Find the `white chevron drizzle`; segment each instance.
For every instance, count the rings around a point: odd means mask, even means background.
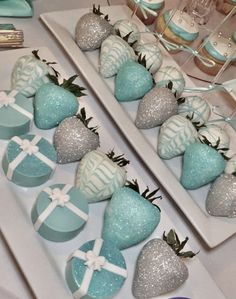
[[[211,109],[209,105],[206,100],[198,96],[188,96],[190,97],[185,97],[185,99],[184,103],[179,104],[178,111],[179,114],[185,116],[193,117],[191,121],[193,122],[197,122],[201,125],[208,121],[209,118],[211,113]]]
[[[219,143],[217,147],[219,152],[227,152],[228,147],[229,149],[230,142],[230,138],[226,131],[221,127],[215,124],[207,123],[206,122],[205,126],[201,127],[198,132],[198,136],[200,140],[204,141],[204,137],[213,145],[211,146],[216,146],[218,142]]]
[[[180,115],[176,115],[169,118],[161,127],[159,136],[158,141],[158,153],[162,159],[170,159],[176,156],[183,154],[187,146],[192,143],[197,142],[197,138],[198,134],[197,131],[189,120],[184,117]]]
[[[17,90],[21,91],[24,96],[29,97],[33,96],[37,90],[41,85],[50,81],[46,75],[52,70],[44,63],[37,59],[32,55],[27,55],[19,58],[14,66],[11,78],[11,88]]]
[[[124,37],[128,35],[131,31],[131,33],[129,36],[128,41],[129,43],[133,43],[140,40],[140,34],[138,26],[134,23],[127,19],[122,19],[124,20],[119,20],[114,24],[114,28],[113,30],[114,34],[116,34],[116,30],[120,30],[119,31],[122,37]]]
[[[95,202],[107,199],[111,197],[115,190],[116,190],[124,185],[126,180],[126,171],[115,163],[110,160],[106,155],[102,153],[98,150],[95,150],[85,155],[81,161],[79,166],[76,178],[76,185],[86,196],[89,202]]]
[[[155,74],[161,66],[163,59],[161,52],[159,48],[156,44],[146,43],[148,44],[140,44],[135,47],[135,51],[139,52],[138,53],[138,57],[140,54],[142,59],[143,58],[145,57],[146,63],[146,68],[153,74]]]
[[[170,80],[173,84],[173,91],[176,91],[178,97],[182,94],[185,87],[185,81],[182,72],[176,68],[172,66],[167,66],[159,69],[159,71],[155,74],[154,79],[157,84],[157,86],[162,87],[166,86],[169,82]]]
[[[112,35],[111,35],[102,43],[100,57],[100,72],[102,76],[106,78],[114,76],[122,65],[129,60],[135,60],[136,58],[134,51],[123,39],[118,36]]]

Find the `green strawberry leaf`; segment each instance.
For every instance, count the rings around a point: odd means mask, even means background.
[[[32,53],[36,59],[40,60],[41,61],[47,65],[48,66],[50,66],[54,73],[56,77],[59,77],[60,75],[60,73],[54,68],[51,66],[57,64],[56,62],[47,62],[47,60],[45,59],[41,59],[39,55],[38,54],[39,50],[33,50]]]
[[[167,236],[164,231],[162,239],[169,245],[176,254],[178,256],[184,258],[190,258],[194,257],[197,253],[193,253],[192,251],[182,252],[182,251],[189,239],[186,237],[184,241],[180,242],[179,238],[176,232],[172,229],[168,232]]]
[[[90,127],[89,128],[89,123],[92,119],[92,117],[88,118],[85,117],[87,117],[86,115],[86,111],[84,107],[82,109],[81,107],[80,114],[79,112],[76,116],[84,125],[84,126],[97,135],[99,135],[97,131],[98,130],[98,126]]]
[[[56,85],[59,86],[60,85],[57,77],[53,75],[49,74],[46,76],[49,78],[50,82],[51,82]]]
[[[96,15],[101,16],[99,17],[104,16],[104,18],[107,22],[111,21],[109,19],[109,16],[107,15],[103,16],[105,15],[101,12],[100,7],[100,6],[99,4],[97,9],[94,3],[93,5],[93,9],[92,12]]]
[[[130,188],[141,195],[143,198],[147,200],[151,203],[161,211],[159,207],[155,202],[154,204],[154,200],[158,199],[162,199],[162,196],[154,196],[159,190],[159,188],[151,192],[150,191],[148,187],[141,193],[140,190],[139,185],[137,179],[133,179],[132,181],[127,181],[125,185],[126,187]]]
[[[173,82],[171,81],[169,81],[166,87],[167,88],[172,91],[173,87]]]
[[[114,150],[114,149],[112,150],[106,154],[109,159],[118,165],[118,166],[123,167],[130,163],[130,161],[124,158],[124,154],[123,154],[116,156]]]
[[[75,95],[76,97],[80,97],[85,95],[86,94],[82,92],[87,89],[85,89],[85,88],[73,83],[73,82],[78,76],[79,75],[75,75],[73,76],[72,76],[68,79],[63,79],[63,83],[60,86],[65,89],[69,91]]]
[[[177,102],[179,105],[185,103],[185,98],[183,97],[180,98],[179,99],[178,97]]]

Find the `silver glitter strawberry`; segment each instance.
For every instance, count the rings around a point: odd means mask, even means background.
[[[87,50],[94,50],[100,47],[102,42],[112,33],[113,27],[109,22],[108,15],[103,17],[103,13],[100,10],[100,4],[97,9],[93,4],[93,11],[82,16],[79,20],[76,26],[75,34],[75,38],[76,42],[81,49],[86,51]]]
[[[176,98],[171,90],[171,82],[170,85],[170,89],[166,87],[161,88],[155,87],[145,95],[139,104],[138,110],[135,122],[136,126],[140,129],[147,129],[155,127],[161,125],[169,118],[174,115],[178,113],[178,104]]]
[[[64,119],[57,128],[55,132],[53,142],[55,148],[57,152],[57,163],[63,164],[78,161],[87,153],[98,148],[99,144],[99,136],[96,131],[98,127],[89,127],[88,125],[92,118],[86,119],[86,113],[84,108],[82,108],[79,114],[75,116]]]
[[[188,237],[182,243],[173,229],[167,235],[163,234],[163,239],[154,239],[150,241],[144,246],[139,255],[136,266],[132,289],[134,297],[141,299],[151,298],[173,291],[183,284],[188,279],[188,270],[181,258],[191,258],[196,255],[191,251],[181,252],[188,240]]]
[[[209,214],[213,216],[219,216],[228,217],[233,218],[231,217],[236,217],[236,176],[233,174],[223,174],[215,180],[211,186],[206,201],[206,209]]]

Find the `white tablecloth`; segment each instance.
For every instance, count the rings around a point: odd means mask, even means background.
[[[235,282],[236,272],[236,235],[223,244],[214,249],[208,249],[197,234],[192,226],[171,199],[161,203],[171,218],[175,219],[176,229],[180,231],[184,236],[187,235],[191,238],[191,247],[196,250],[200,250],[198,257],[208,270],[212,277],[228,299],[232,299],[236,298],[236,286]],[[107,2],[104,0],[55,0],[34,0],[35,16],[31,19],[16,19],[0,18],[0,23],[13,23],[18,28],[24,30],[25,38],[25,46],[34,47],[46,46],[51,50],[58,59],[65,70],[68,74],[73,74],[77,72],[66,55],[62,50],[53,37],[39,20],[39,15],[44,12],[59,10],[66,10],[76,8],[91,7],[93,3],[98,3],[105,6]],[[14,259],[10,253],[0,234],[0,285],[10,290],[20,298],[25,299],[33,299],[32,295],[18,268]],[[125,2],[124,0],[109,0],[114,4],[121,4]],[[7,294],[4,298],[0,296],[1,299],[7,298]],[[151,181],[151,177],[146,179]],[[198,298],[201,299],[210,299],[208,298]],[[144,175],[145,170],[143,169]]]

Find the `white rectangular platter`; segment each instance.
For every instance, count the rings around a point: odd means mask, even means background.
[[[34,294],[37,299],[49,299],[53,298],[62,299],[68,299],[72,297],[64,281],[64,271],[67,257],[84,243],[101,235],[105,202],[90,205],[89,220],[84,229],[76,238],[70,241],[61,243],[56,243],[44,240],[34,231],[30,218],[31,209],[37,195],[44,187],[56,183],[68,183],[73,184],[77,163],[63,165],[58,165],[53,178],[42,186],[35,188],[21,188],[7,181],[0,167],[0,226],[3,234]],[[184,296],[192,299],[207,298],[221,299],[225,298],[212,279],[197,257],[187,262],[190,274],[188,281],[176,291],[157,298],[166,299],[175,296]],[[128,159],[132,155],[132,151],[128,148],[109,118],[93,97],[88,96],[80,100],[80,107],[86,107],[87,115],[94,116],[93,124],[99,125],[101,148],[104,152],[114,147],[117,153],[124,153]],[[10,75],[14,64],[18,57],[31,53],[32,49],[24,49],[20,50],[13,50],[0,53],[0,64],[9,61],[0,75],[1,89],[8,90],[10,85]],[[119,294],[115,298],[124,298],[128,299],[133,298],[131,291],[131,287],[136,259],[144,243],[124,251],[123,251],[127,264],[129,274],[128,278]],[[162,208],[161,223],[150,238],[162,236],[162,232],[174,227],[173,223]],[[131,165],[128,166],[128,179],[137,178],[140,183],[142,188],[148,183],[148,176],[143,182],[142,177],[146,175],[140,172],[139,168],[134,169],[131,159]],[[40,130],[33,126],[32,132],[40,135],[51,141],[54,130]],[[57,61],[50,51],[46,48],[39,48],[39,55],[49,61]],[[8,141],[0,141],[0,159],[1,159]],[[55,66],[63,78],[68,78],[59,65]],[[133,160],[133,164],[137,164]]]
[[[100,101],[133,148],[159,182],[168,192],[208,245],[213,248],[221,243],[231,236],[236,233],[236,219],[222,219],[209,216],[205,210],[205,201],[209,186],[207,186],[192,192],[188,192],[183,188],[179,182],[181,167],[181,158],[179,157],[164,163],[156,153],[158,129],[156,128],[150,130],[142,131],[137,129],[133,122],[135,117],[138,105],[138,100],[130,103],[119,104],[113,95],[114,85],[114,79],[110,78],[106,80],[99,75],[98,68],[99,51],[86,52],[82,52],[76,44],[74,40],[74,33],[76,24],[79,18],[84,14],[88,12],[88,9],[77,9],[79,10],[62,11],[47,13],[40,16],[42,20],[66,51],[78,69],[94,91]],[[110,17],[112,24],[117,20],[130,18],[131,12],[129,8],[125,6],[113,6],[108,7],[102,7],[102,11]],[[164,65],[171,65],[178,66],[167,52],[162,47],[164,58]],[[131,20],[139,26],[141,32],[145,32],[145,27],[139,19],[135,17]],[[153,42],[153,37],[149,34],[145,34],[145,40],[148,42]],[[185,75],[187,86],[193,86],[191,80]]]

